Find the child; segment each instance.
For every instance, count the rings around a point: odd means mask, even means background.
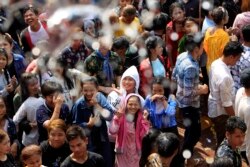
[[[21,159],[25,166],[26,167],[46,167],[42,165],[42,152],[39,146],[35,145],[30,145],[26,147],[22,150],[21,155]]]
[[[147,96],[147,97],[145,101],[145,108],[149,113],[150,119],[153,127],[158,129],[162,131],[163,132],[172,132],[176,134],[178,136],[177,124],[175,116],[177,102],[175,101],[175,97],[176,96],[168,94],[170,93],[170,88],[167,88],[164,84],[168,83],[167,82],[165,78],[160,77],[156,77],[153,82],[151,87],[152,91],[152,95]]]
[[[42,94],[45,100],[45,104],[40,105],[36,112],[36,118],[38,127],[39,135],[39,144],[43,141],[48,139],[48,134],[46,129],[49,125],[52,120],[60,118],[61,119],[68,123],[70,119],[70,112],[68,106],[64,103],[64,99],[62,86],[58,83],[51,81],[47,81],[42,85],[41,90]]]
[[[4,131],[0,129],[0,166],[3,167],[17,167],[16,163],[15,163],[14,159],[10,153],[9,155],[9,153],[11,149],[10,144],[10,139],[7,133]]]
[[[137,94],[132,93],[127,96],[125,100],[126,108],[124,109],[120,109],[113,119],[109,130],[111,134],[117,134],[116,143],[116,149],[115,147],[116,154],[115,167],[123,167],[125,166],[130,167],[134,167],[139,166],[139,163],[141,151],[142,140],[145,135],[148,131],[150,126],[149,122],[147,119],[148,115],[147,111],[142,112],[142,108],[144,104],[144,100],[141,96]]]
[[[241,167],[242,165],[242,159],[240,153],[240,152],[238,149],[243,143],[244,142],[246,129],[247,128],[246,125],[242,119],[238,117],[234,116],[232,116],[227,120],[226,127],[226,135],[225,133],[226,138],[225,139],[218,148],[216,152],[215,159],[218,159],[226,157],[231,158],[229,159],[233,160],[234,167]]]

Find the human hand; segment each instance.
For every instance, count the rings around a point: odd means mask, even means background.
[[[55,105],[55,107],[61,107],[61,106],[64,102],[64,98],[63,94],[56,94],[58,95],[54,95],[53,98],[53,102]]]
[[[87,124],[88,127],[93,127],[97,120],[99,116],[93,116],[93,115],[92,113],[89,119],[89,122]]]
[[[11,93],[14,89],[13,85],[11,83],[7,85],[5,86],[7,87],[5,87],[8,93]]]
[[[199,88],[201,92],[201,94],[207,94],[208,92],[208,87],[205,83],[204,85],[199,85]]]
[[[11,79],[10,83],[14,86],[12,87],[16,87],[17,83],[17,78],[16,80],[15,74]]]
[[[18,146],[17,143],[14,142],[11,146],[11,151],[10,151],[13,157],[16,157],[17,155]]]
[[[143,119],[146,120],[148,119],[149,113],[147,110],[144,110],[143,113]]]

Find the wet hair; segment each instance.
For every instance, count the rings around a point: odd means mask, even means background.
[[[66,134],[67,127],[65,121],[61,119],[54,119],[56,120],[52,120],[49,125],[47,129],[48,131],[49,134],[53,129],[60,129],[64,131]]]
[[[83,85],[89,82],[94,84],[96,87],[96,89],[99,85],[97,79],[94,77],[90,76],[90,77],[85,78],[82,80],[81,81],[81,85],[83,88]]]
[[[237,41],[231,41],[229,42],[228,42],[224,48],[223,53],[224,57],[228,57],[232,55],[235,57],[241,54],[244,50],[244,49],[241,43]]]
[[[157,140],[158,153],[160,156],[165,157],[169,157],[173,155],[176,150],[178,150],[179,146],[180,146],[180,142],[177,136],[173,133],[162,133],[157,137],[156,142]]]
[[[242,28],[242,35],[245,42],[250,42],[250,24],[246,25]]]
[[[46,81],[41,87],[41,92],[44,97],[51,95],[57,92],[63,93],[63,89],[61,85],[61,84],[58,83],[53,81]]]
[[[156,139],[159,135],[161,133],[160,130],[153,128],[151,128],[147,134],[143,137],[142,142],[142,147],[141,154],[142,152],[139,164],[140,167],[144,167],[146,164],[148,156],[150,155],[153,149],[157,147],[156,140]]]
[[[214,8],[211,14],[212,17],[214,22],[217,24],[219,24],[223,21],[222,20],[226,18],[227,15],[228,17],[228,13],[227,10],[223,7],[216,7],[218,8]]]
[[[158,76],[160,77],[154,77],[153,81],[151,85],[151,90],[153,89],[153,85],[156,84],[162,85],[164,89],[164,95],[167,99],[168,98],[171,92],[170,81],[168,80],[164,77]]]
[[[227,132],[230,132],[228,133],[233,134],[235,130],[236,129],[240,129],[241,131],[245,133],[245,132],[247,128],[245,123],[243,119],[239,117],[235,116],[230,116],[232,117],[229,117],[226,123],[226,127],[225,127]]]
[[[10,34],[6,33],[0,35],[0,40],[2,40],[7,41],[11,46],[13,44],[13,40]]]
[[[43,156],[42,155],[42,151],[40,147],[36,145],[33,144],[33,145],[26,146],[22,151],[21,154],[21,160],[24,162],[28,160],[35,155]]]
[[[86,139],[86,137],[87,137],[85,132],[83,128],[77,125],[72,125],[74,126],[69,127],[67,131],[66,132],[66,137],[68,142],[69,142],[79,137],[82,139]]]
[[[179,8],[185,12],[185,8],[183,4],[178,2],[173,2],[175,3],[172,3],[169,9],[169,13],[172,18],[172,15],[175,8]]]
[[[9,136],[8,135],[4,130],[0,129],[0,143],[2,143],[5,138]]]
[[[227,157],[220,158],[216,158],[214,162],[209,166],[211,167],[227,167],[234,166],[233,161],[232,159],[226,156]]]
[[[120,36],[122,37],[119,37],[113,40],[112,50],[113,49],[121,49],[125,48],[125,49],[129,48],[129,40],[124,36]]]
[[[26,12],[29,11],[33,12],[34,14],[38,16],[39,13],[37,8],[35,7],[31,4],[30,4],[26,6],[25,6],[22,11],[22,12],[24,16]]]
[[[243,70],[240,75],[240,82],[244,88],[249,89],[250,89],[250,68],[247,68]]]
[[[197,47],[201,48],[200,47],[202,43],[204,38],[203,36],[199,36],[199,34],[197,33],[195,34],[188,34],[186,37],[185,49],[189,52],[191,52]]]
[[[21,76],[20,80],[21,96],[22,102],[24,102],[30,95],[30,94],[28,90],[28,85],[30,80],[34,79],[38,80],[35,74],[31,73],[23,73]]]

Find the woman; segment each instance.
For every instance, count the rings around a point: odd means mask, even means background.
[[[162,56],[163,48],[162,46],[163,42],[160,37],[152,36],[146,40],[146,46],[148,54],[147,58],[142,61],[140,65],[139,70],[141,80],[140,85],[140,94],[144,97],[146,97],[150,92],[150,86],[153,79],[153,77],[159,77],[157,76],[166,77],[167,73],[166,74],[165,64]]]

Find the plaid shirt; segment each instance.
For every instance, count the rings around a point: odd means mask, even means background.
[[[236,90],[235,95],[237,91],[240,87],[242,87],[240,83],[240,73],[245,69],[250,67],[250,47],[247,47],[243,45],[244,49],[244,52],[241,57],[236,64],[236,65],[230,68],[231,72],[234,82],[235,92]]]
[[[188,107],[192,107],[199,108],[200,106],[199,95],[197,95],[196,90],[198,89],[199,81],[199,66],[197,61],[193,59],[193,58],[188,52],[184,52],[184,53],[180,55],[181,57],[178,56],[177,62],[174,70],[175,74],[174,78],[176,78],[178,87],[177,88],[177,93],[176,95],[178,103],[180,108]]]

